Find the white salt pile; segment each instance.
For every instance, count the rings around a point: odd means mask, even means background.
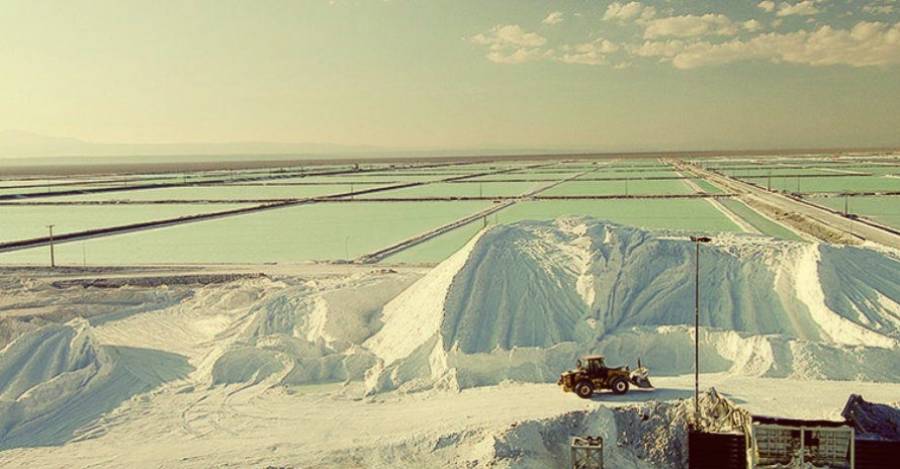
[[[59,444],[72,438],[76,430],[133,396],[151,389],[163,382],[187,375],[191,368],[179,355],[154,350],[97,345],[86,320],[75,319],[66,324],[52,324],[22,335],[3,350],[0,362],[0,450],[22,445],[33,446]]]
[[[547,222],[524,222],[490,229],[384,307],[385,327],[363,344],[380,359],[366,377],[369,392],[400,388],[410,390],[436,386],[459,388],[492,384],[505,380],[551,382],[581,354],[602,353],[613,363],[634,362],[639,356],[658,376],[691,372],[693,348],[694,282],[694,245],[682,234],[652,232],[579,217]],[[701,351],[705,372],[724,371],[752,376],[900,381],[900,262],[896,256],[867,249],[810,243],[779,242],[762,236],[723,235],[701,249]]]
[[[375,364],[375,355],[358,345],[381,327],[379,316],[382,306],[417,279],[418,275],[384,274],[318,281],[273,281],[266,279],[246,279],[223,285],[196,286],[187,294],[181,290],[156,301],[130,287],[86,290],[76,287],[22,294],[27,300],[20,313],[0,323],[11,337],[0,349],[0,449],[61,444],[91,430],[90,424],[135,396],[170,385],[170,392],[185,392],[235,384],[237,388],[258,384],[300,384],[363,379],[365,371]],[[85,314],[65,322],[79,305]],[[27,314],[34,310],[44,313],[38,317]],[[133,298],[150,298],[134,305]],[[166,287],[153,287],[165,293]]]

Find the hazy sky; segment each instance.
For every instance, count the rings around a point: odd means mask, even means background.
[[[310,142],[419,148],[480,148],[484,147],[589,148],[600,150],[689,149],[900,145],[900,4],[894,0],[718,1],[647,1],[643,2],[492,0],[346,0],[256,1],[0,0],[0,127],[102,142],[209,142],[242,141]]]

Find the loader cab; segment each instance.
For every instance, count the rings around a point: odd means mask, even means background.
[[[577,362],[578,368],[585,370],[590,375],[598,374],[606,368],[604,357],[600,355],[591,355],[584,357]]]

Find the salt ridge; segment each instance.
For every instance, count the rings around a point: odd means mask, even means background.
[[[579,355],[599,351],[617,362],[633,362],[640,356],[658,375],[690,372],[692,362],[693,284],[693,245],[684,234],[651,232],[586,218],[573,218],[547,222],[525,222],[492,228],[386,306],[393,329],[379,332],[367,342],[381,363],[369,373],[368,385],[371,392],[393,389],[419,389],[431,383],[460,387],[494,384],[502,380],[551,381]],[[702,249],[701,344],[706,370],[759,376],[900,381],[900,331],[897,327],[897,303],[900,298],[900,260],[886,252],[805,242],[786,242],[755,235],[723,235]],[[412,301],[408,298],[446,298],[442,301]]]

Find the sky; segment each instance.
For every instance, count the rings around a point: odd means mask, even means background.
[[[594,0],[330,0],[270,1],[0,0],[0,128],[106,143],[241,142],[306,142],[402,149],[491,149],[504,148],[609,151],[686,150],[900,146],[900,4],[896,0],[676,1],[613,2]]]

